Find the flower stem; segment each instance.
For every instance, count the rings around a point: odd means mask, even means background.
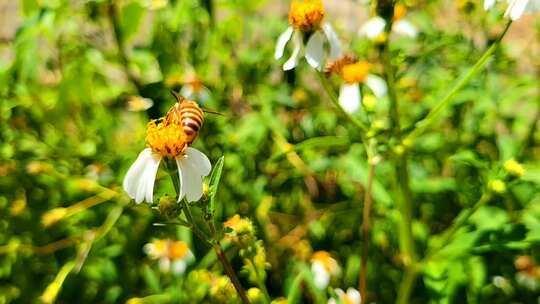
[[[201,230],[195,224],[189,205],[184,198],[180,202],[182,205],[182,210],[188,222],[191,226],[192,231],[203,241],[211,244],[223,267],[225,272],[231,281],[237,292],[243,304],[248,304],[250,303],[246,295],[245,291],[237,277],[235,272],[222,249],[218,239],[215,227],[212,219],[207,220],[211,233],[212,238],[211,239]],[[173,169],[174,167],[171,163],[165,162],[167,170],[173,182],[177,195],[180,193],[179,188],[180,187],[178,174],[177,170]]]
[[[243,304],[248,304],[250,303],[247,297],[244,289],[241,284],[225,254],[223,251],[219,242],[215,242],[213,247],[227,275],[230,279],[238,294]]]
[[[424,119],[416,123],[416,128],[406,136],[403,142],[405,146],[409,147],[413,144],[417,137],[427,130],[435,122],[442,112],[451,102],[453,98],[488,62],[491,56],[497,49],[513,21],[509,21],[504,30],[469,71],[464,75],[460,79],[443,98],[428,114]]]
[[[253,257],[252,257],[248,260],[254,270],[257,282],[257,285],[259,288],[263,293],[265,298],[265,302],[268,304],[270,304],[271,300],[271,297],[270,297],[263,278],[261,277],[253,259]]]
[[[337,97],[328,80],[322,72],[318,72],[319,79],[323,87],[330,98],[331,101],[340,113],[345,117],[355,126],[360,129],[364,133],[368,131],[367,126],[362,122],[346,111],[342,108]]]
[[[375,140],[371,140],[368,147],[368,178],[364,194],[363,217],[361,231],[362,229],[362,244],[361,265],[361,269],[359,275],[359,287],[360,293],[365,298],[367,298],[367,282],[366,280],[368,268],[369,240],[369,231],[370,227],[369,222],[372,200],[372,192],[375,169],[377,161],[374,149],[376,145]]]
[[[408,157],[406,153],[401,153],[396,149],[395,158],[395,169],[396,183],[395,188],[397,204],[401,218],[399,222],[399,233],[400,249],[405,270],[398,292],[398,303],[408,303],[416,277],[416,263],[417,259],[412,229],[413,215],[413,200],[410,186],[408,166]],[[388,87],[388,94],[390,101],[391,130],[395,138],[400,142],[402,137],[399,110],[399,104],[396,87],[395,78],[395,68],[391,61],[390,40],[387,39],[383,45],[381,51],[380,56],[384,69],[384,77]],[[391,19],[386,21],[385,31],[389,38],[393,24]]]
[[[466,210],[460,215],[457,217],[451,227],[448,228],[442,237],[442,239],[437,246],[428,251],[424,260],[428,260],[433,257],[436,253],[442,249],[448,244],[449,244],[453,237],[460,227],[464,225],[469,219],[479,208],[487,203],[492,198],[491,192],[487,191],[480,198],[473,207]]]

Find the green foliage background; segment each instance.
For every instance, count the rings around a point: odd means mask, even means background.
[[[331,251],[342,267],[342,274],[331,286],[344,288],[357,286],[360,265],[363,194],[367,178],[366,155],[359,131],[333,109],[314,72],[303,61],[295,71],[284,73],[273,57],[275,40],[287,25],[287,2],[234,0],[170,0],[164,8],[149,8],[152,1],[134,0],[112,1],[23,0],[17,5],[20,23],[14,36],[0,43],[0,87],[0,303],[32,303],[44,300],[42,296],[63,268],[68,274],[58,294],[57,303],[121,303],[133,298],[145,298],[147,303],[209,302],[208,287],[198,281],[196,269],[222,272],[211,251],[183,227],[152,224],[167,221],[157,208],[132,203],[120,188],[125,173],[143,147],[147,120],[162,116],[174,102],[168,91],[180,89],[179,76],[195,71],[212,93],[204,107],[224,113],[224,117],[208,115],[195,146],[207,154],[213,163],[225,155],[223,174],[216,200],[216,219],[220,222],[237,213],[252,219],[265,248],[269,265],[266,284],[273,299],[282,296],[301,302],[321,301],[305,284],[295,285],[295,278],[309,263],[309,252],[319,250]],[[494,178],[506,181],[507,192],[494,195],[488,204],[478,209],[444,249],[443,256],[424,264],[411,296],[411,303],[537,303],[540,296],[537,280],[535,289],[519,284],[514,261],[523,254],[540,260],[540,184],[539,141],[540,69],[537,19],[530,17],[514,23],[535,37],[518,58],[513,55],[516,32],[511,33],[485,69],[460,91],[442,119],[421,137],[408,156],[414,205],[413,233],[420,257],[441,238],[441,234],[461,212],[473,206]],[[483,12],[481,1],[406,1],[411,7],[410,18],[422,30],[418,39],[397,38],[392,41],[392,61],[396,65],[402,124],[407,132],[430,110],[460,74],[473,65],[504,23],[500,11]],[[384,160],[376,167],[368,275],[369,299],[378,303],[394,303],[404,270],[399,248],[399,214],[396,207],[394,161],[386,156],[393,142],[384,142],[384,133],[389,123],[388,100],[380,100],[370,117],[381,133],[379,151]],[[156,264],[143,254],[142,247],[156,237],[186,240],[197,259],[182,278],[160,273]],[[361,58],[377,62],[375,46],[346,28],[348,17],[331,10],[326,19],[336,26],[343,42]],[[55,208],[67,207],[88,199],[96,205],[63,216],[56,224],[44,225],[41,221]],[[520,180],[507,178],[501,165],[511,157],[525,164],[526,172]],[[126,111],[130,95],[151,98],[155,105],[145,112]],[[155,199],[175,191],[164,171],[159,171]],[[235,269],[242,267],[235,248],[229,250]],[[368,6],[355,3],[353,8],[366,12]],[[254,286],[242,275],[244,286]]]

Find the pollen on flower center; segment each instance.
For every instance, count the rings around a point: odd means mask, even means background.
[[[173,260],[181,259],[185,257],[188,253],[189,249],[186,243],[177,241],[176,242],[172,242],[169,246],[169,258]]]
[[[154,152],[159,154],[164,157],[174,158],[180,155],[184,152],[188,145],[187,137],[181,124],[175,123],[170,123],[167,121],[158,122],[155,120],[148,122],[146,140],[148,145],[152,150]]]
[[[342,67],[341,71],[341,75],[345,82],[352,84],[357,83],[363,83],[366,79],[370,69],[370,64],[365,61],[359,61],[359,62],[348,64]]]
[[[315,261],[320,263],[324,266],[325,270],[329,272],[333,272],[333,270],[335,267],[335,261],[328,252],[324,251],[318,251],[313,254],[313,255],[311,259],[314,263]]]
[[[289,14],[289,23],[295,28],[304,32],[311,32],[319,28],[324,18],[325,13],[323,5],[321,0],[294,0],[291,4]]]

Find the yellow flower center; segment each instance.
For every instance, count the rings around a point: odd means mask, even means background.
[[[351,300],[347,294],[343,294],[343,296],[342,294],[340,298],[342,302],[342,303],[347,304],[352,304],[354,303],[352,299]]]
[[[368,75],[371,66],[368,62],[364,61],[359,61],[359,62],[348,64],[342,67],[341,71],[341,75],[344,80],[348,83],[352,84],[357,83],[363,83],[366,79]]]
[[[183,242],[178,241],[174,241],[169,244],[169,248],[168,257],[173,260],[181,259],[185,257],[188,254],[189,250],[187,244]]]
[[[316,251],[312,256],[311,260],[314,262],[316,261],[321,263],[324,267],[327,272],[332,273],[334,272],[336,264],[335,261],[329,253],[325,251]]]
[[[319,28],[324,18],[325,13],[323,5],[321,0],[293,0],[290,7],[289,16],[289,23],[295,28],[304,32],[311,32]]]
[[[148,123],[147,129],[146,140],[152,151],[159,154],[164,157],[174,158],[180,155],[184,152],[188,145],[187,137],[181,124],[164,120],[160,121],[153,120]]]
[[[407,9],[404,5],[400,4],[397,4],[394,8],[394,12],[393,21],[395,22],[399,20],[406,15],[407,11]]]

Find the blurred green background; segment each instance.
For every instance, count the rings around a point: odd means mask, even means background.
[[[236,213],[251,219],[266,250],[267,270],[266,285],[272,298],[285,297],[296,291],[295,302],[309,303],[318,301],[304,284],[293,285],[299,269],[308,264],[311,253],[318,250],[330,251],[343,270],[330,286],[344,288],[357,286],[362,242],[360,232],[364,188],[367,178],[366,156],[359,132],[334,110],[312,70],[303,61],[296,70],[284,73],[273,56],[276,38],[287,26],[288,1],[241,0],[26,0],[16,1],[0,0],[0,303],[91,303],[123,303],[135,297],[144,303],[199,303],[234,302],[210,295],[212,284],[201,284],[200,271],[222,272],[210,250],[182,226],[152,224],[167,221],[157,208],[134,204],[120,188],[125,173],[143,147],[147,120],[162,116],[175,103],[169,92],[192,84],[196,76],[211,94],[201,105],[225,115],[208,115],[195,146],[208,155],[213,164],[224,154],[225,166],[219,191],[216,218],[220,223]],[[460,92],[442,120],[420,139],[409,156],[414,205],[413,233],[421,256],[462,211],[474,205],[491,179],[503,179],[507,189],[477,211],[446,248],[445,257],[426,264],[414,288],[410,303],[538,303],[540,299],[540,269],[535,264],[540,258],[540,132],[537,128],[540,104],[540,32],[537,14],[516,21],[491,63]],[[483,12],[482,1],[408,1],[409,18],[421,32],[415,40],[397,36],[392,42],[392,58],[397,67],[398,94],[402,105],[402,125],[411,127],[428,112],[456,78],[479,58],[489,43],[504,26],[500,11]],[[392,161],[383,161],[376,167],[369,262],[368,285],[370,302],[393,303],[404,267],[400,256]],[[327,1],[327,20],[335,26],[345,49],[377,64],[374,44],[356,34],[369,15],[369,6],[359,1]],[[155,238],[186,240],[196,258],[184,276],[161,273],[155,262],[144,254],[142,247]],[[385,159],[384,131],[388,123],[388,100],[379,100],[370,118],[381,131],[379,151]],[[505,176],[503,163],[510,158],[524,164],[526,172],[520,179]],[[155,199],[175,191],[165,173],[158,173]],[[236,269],[243,265],[234,248],[228,249]],[[532,266],[515,265],[519,256],[529,258]],[[139,106],[150,99],[154,105],[145,111]],[[243,274],[239,275],[246,287],[255,286]]]

